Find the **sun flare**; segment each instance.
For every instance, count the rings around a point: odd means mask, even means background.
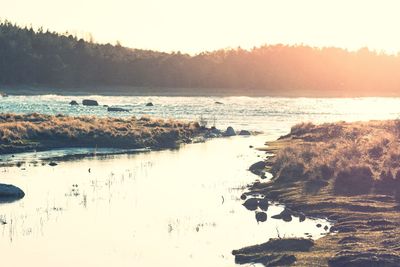
[[[22,0],[8,1],[0,0],[0,17],[22,25],[48,28],[60,32],[68,31],[82,36],[88,33],[92,33],[96,41],[115,43],[118,39],[124,46],[162,51],[179,51],[193,53],[230,47],[250,48],[268,43],[298,44],[302,43],[314,46],[335,46],[353,50],[365,46],[375,50],[396,53],[400,48],[400,37],[397,33],[397,27],[400,23],[398,13],[400,3],[394,0],[384,1],[328,1],[314,0],[294,1],[284,0],[280,1],[258,0],[247,1],[241,0],[198,1],[178,0],[165,1],[159,0],[122,0],[108,1],[88,0],[84,1],[78,0],[63,1],[41,0],[36,1]]]

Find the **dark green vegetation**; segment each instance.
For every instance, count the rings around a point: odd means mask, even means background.
[[[26,85],[29,89],[22,92],[37,93],[43,92],[44,88],[62,93],[75,92],[88,93],[93,92],[115,94],[153,93],[155,89],[173,94],[220,94],[325,96],[400,95],[400,57],[381,54],[364,49],[354,52],[336,48],[315,48],[304,46],[267,45],[247,51],[240,48],[201,53],[194,56],[179,53],[165,53],[126,48],[119,45],[99,44],[77,38],[71,35],[19,27],[4,21],[0,26],[0,84],[6,92],[12,93]],[[174,87],[177,92],[170,92]]]
[[[198,123],[169,120],[153,119],[147,117],[143,117],[139,119],[132,117],[126,119],[114,118],[104,118],[85,116],[77,117],[73,117],[61,115],[54,116],[50,115],[32,114],[21,115],[11,114],[0,114],[0,154],[7,153],[12,153],[37,150],[46,150],[56,148],[78,147],[111,148],[132,149],[149,147],[152,148],[171,148],[175,147],[180,143],[186,143],[191,142],[191,138],[199,136],[208,132],[207,129],[200,127]]]
[[[351,123],[342,122],[317,125],[305,123],[294,126],[289,134],[276,141],[267,144],[266,151],[275,155],[266,160],[266,169],[275,176],[270,182],[252,184],[249,194],[263,194],[268,199],[285,203],[290,210],[303,213],[309,216],[324,217],[334,221],[334,226],[329,230],[333,233],[316,240],[314,246],[308,251],[296,251],[284,249],[278,255],[295,256],[296,262],[292,265],[299,266],[363,267],[369,266],[391,267],[400,265],[400,197],[400,121],[371,121]],[[271,250],[261,250],[256,253],[257,258],[271,255]],[[241,253],[248,259],[255,252]]]

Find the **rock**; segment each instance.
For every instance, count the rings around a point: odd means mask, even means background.
[[[267,214],[264,212],[256,212],[256,215],[255,215],[257,222],[265,222],[267,219]]]
[[[273,216],[271,218],[277,219],[281,219],[286,222],[288,222],[292,221],[292,213],[289,209],[285,208],[281,213]]]
[[[243,200],[246,200],[247,196],[244,194],[242,194],[240,198]]]
[[[223,135],[228,136],[235,136],[236,134],[236,133],[232,127],[230,125],[225,132],[225,134]]]
[[[319,228],[323,226],[319,223],[317,224],[316,225],[317,228]]]
[[[330,230],[329,229],[329,228],[326,224],[324,227],[325,232],[326,231]]]
[[[282,216],[282,220],[286,222],[288,222],[292,221],[292,217],[291,214],[285,213],[282,215],[280,216]]]
[[[210,129],[211,132],[215,134],[220,135],[222,134],[221,131],[214,126],[213,125]]]
[[[268,210],[269,205],[268,200],[264,198],[265,199],[260,199],[258,203],[258,206],[261,210],[266,211]]]
[[[86,106],[97,106],[99,105],[97,101],[95,100],[86,99],[82,101],[82,104]]]
[[[239,133],[239,135],[244,136],[252,135],[251,134],[249,131],[245,130],[241,130]]]
[[[260,161],[253,164],[249,167],[249,171],[256,175],[261,176],[265,175],[265,170],[264,170],[266,166],[266,162],[264,161]]]
[[[215,104],[222,105],[224,103],[217,101],[216,100]]]
[[[243,206],[247,209],[252,211],[256,210],[258,206],[259,200],[255,198],[251,198],[247,200],[243,203]]]
[[[299,213],[299,217],[298,215],[299,219],[299,222],[301,222],[305,221],[306,217],[303,213]]]
[[[148,107],[150,106],[154,106],[152,102],[148,102],[145,106],[149,106]]]
[[[108,107],[107,110],[109,112],[129,112],[129,110],[127,109],[122,108],[118,107]]]
[[[4,184],[0,184],[0,202],[10,202],[15,201],[21,199],[25,196],[25,193],[19,188],[13,185]]]
[[[50,162],[49,165],[52,166],[56,166],[59,165],[55,162]]]
[[[73,100],[68,104],[73,105],[79,105],[77,101]]]
[[[219,136],[219,135],[210,131],[208,132],[206,132],[204,136],[206,138],[211,138],[209,139],[214,138],[220,137]]]
[[[253,145],[249,145],[249,148],[254,148],[254,146]]]
[[[8,97],[8,94],[6,93],[0,93],[0,96],[4,97]]]

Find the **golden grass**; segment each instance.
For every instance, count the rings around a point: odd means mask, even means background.
[[[31,149],[45,149],[59,147],[109,147],[124,148],[157,147],[169,147],[175,142],[189,139],[201,130],[198,123],[170,120],[154,119],[147,117],[143,117],[139,119],[132,117],[124,119],[120,118],[103,118],[92,116],[83,116],[75,117],[60,115],[53,116],[34,113],[34,114],[19,115],[15,114],[0,114],[0,152],[6,153],[11,151],[15,151]]]
[[[267,159],[267,169],[274,174],[274,179],[265,183],[256,183],[250,188],[254,193],[262,193],[272,200],[278,200],[293,210],[303,212],[308,215],[327,218],[333,220],[335,224],[332,230],[335,234],[331,234],[318,240],[310,252],[298,252],[294,254],[297,259],[295,266],[400,266],[400,229],[399,202],[400,182],[400,123],[396,120],[387,121],[376,121],[348,123],[342,122],[317,125],[305,123],[294,126],[289,134],[274,142],[267,143],[267,147],[263,149],[268,154],[275,154]]]

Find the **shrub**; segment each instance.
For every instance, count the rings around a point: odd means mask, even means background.
[[[334,174],[334,169],[326,164],[323,164],[318,167],[320,175],[323,180],[328,180],[332,178]]]
[[[383,149],[382,146],[379,146],[377,145],[373,147],[368,150],[369,155],[373,158],[377,159],[381,157],[382,157],[383,153]]]
[[[284,166],[283,167],[280,171],[278,177],[278,181],[298,180],[304,177],[304,171],[305,169],[303,164],[298,162],[294,163],[289,163]]]
[[[377,193],[382,193],[393,194],[395,187],[395,180],[391,170],[386,170],[388,171],[382,171],[380,175],[380,178],[377,182],[376,180],[375,188]]]
[[[350,195],[366,194],[370,193],[374,183],[373,175],[370,168],[367,166],[352,166],[348,168],[339,172],[334,183],[334,190],[335,194]]]
[[[313,123],[309,122],[304,122],[297,124],[292,127],[291,130],[290,134],[295,135],[302,135],[306,133],[308,133],[316,126]]]

